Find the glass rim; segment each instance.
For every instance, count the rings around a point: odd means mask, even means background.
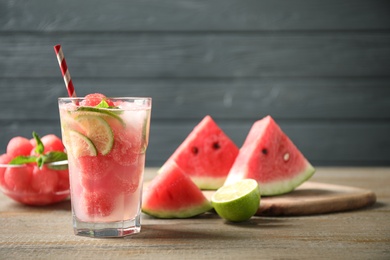
[[[70,190],[69,188],[56,191],[48,192],[34,192],[30,190],[31,191],[16,191],[5,188],[4,188],[0,186],[0,190],[6,195],[16,196],[25,195],[33,196],[50,195],[58,195],[56,196],[65,195],[70,195]],[[50,203],[46,205],[53,204],[51,203]]]
[[[0,168],[17,168],[29,166],[29,164],[4,164],[0,163]],[[66,160],[61,160],[63,161],[58,161],[54,162],[46,163],[43,165],[50,166],[57,166],[68,165],[68,161]]]
[[[106,99],[117,99],[138,100],[152,100],[152,97],[142,97],[144,96],[139,97],[135,97],[129,96],[130,97],[121,96],[113,97],[107,96]],[[86,98],[84,97],[58,97],[58,100],[70,100],[68,101],[75,100],[83,100]]]

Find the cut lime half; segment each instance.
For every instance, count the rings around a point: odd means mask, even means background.
[[[67,149],[74,157],[89,156],[96,156],[97,154],[97,150],[95,146],[89,138],[82,134],[76,131],[70,129],[69,134],[69,140]]]
[[[78,123],[85,133],[85,134],[92,142],[96,148],[98,152],[104,155],[108,154],[111,150],[113,146],[114,140],[114,135],[112,130],[109,124],[105,120],[105,119],[100,116],[94,115],[90,115],[84,114],[86,115],[80,115],[75,118]]]
[[[251,218],[257,211],[259,207],[260,203],[260,192],[258,184],[256,180],[250,179],[245,179],[230,185],[223,186],[217,190],[211,198],[212,204],[214,208],[218,215],[227,220],[234,222],[238,222],[245,221]]]

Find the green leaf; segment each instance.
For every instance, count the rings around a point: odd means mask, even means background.
[[[38,157],[36,161],[37,165],[40,169],[42,168],[44,163],[45,163],[45,158],[44,160],[45,155],[42,155]]]
[[[40,138],[36,132],[34,131],[32,134],[37,144],[35,151],[37,154],[42,155],[44,152],[44,146]]]
[[[42,168],[43,165],[49,163],[60,161],[67,160],[67,154],[63,152],[56,151],[52,151],[40,156],[39,156],[36,161],[39,168]]]
[[[109,108],[110,107],[108,103],[103,99],[99,104],[94,107],[98,108]]]
[[[94,108],[107,108],[112,109],[116,112],[114,113],[119,113],[117,112],[121,113],[123,111],[118,110],[120,111],[116,111],[114,110],[119,108],[115,106],[110,106],[104,98],[98,105],[94,106]]]
[[[36,162],[37,158],[36,156],[18,156],[14,158],[9,162],[9,164],[16,165],[20,165],[29,163],[33,163]]]
[[[49,163],[58,161],[67,160],[67,154],[63,152],[57,151],[52,151],[50,152],[49,152],[44,155],[45,159],[45,163]]]

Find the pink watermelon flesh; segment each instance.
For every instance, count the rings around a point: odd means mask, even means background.
[[[164,171],[164,168],[173,161],[185,172],[200,189],[217,189],[222,186],[225,181],[230,169],[233,164],[235,159],[238,154],[239,150],[233,141],[222,131],[210,116],[206,116],[193,130],[162,167],[159,172]]]
[[[201,191],[183,171],[174,163],[171,163],[166,165],[166,166],[162,172],[154,178],[144,191],[142,209],[143,212],[152,216],[160,218],[189,218],[204,213],[212,208],[211,204]]]
[[[254,123],[232,167],[226,180],[225,185],[230,184],[242,179],[249,178],[257,180],[260,187],[261,195],[266,196],[280,195],[291,191],[308,179],[314,174],[315,170],[313,167],[288,137],[280,128],[270,115]]]

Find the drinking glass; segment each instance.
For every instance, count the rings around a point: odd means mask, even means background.
[[[74,234],[92,237],[121,237],[140,232],[141,228],[140,220],[143,179],[145,164],[145,157],[149,136],[152,99],[147,97],[122,97],[118,98],[106,98],[104,102],[92,107],[84,98],[58,98],[62,137],[68,156],[72,211]]]

